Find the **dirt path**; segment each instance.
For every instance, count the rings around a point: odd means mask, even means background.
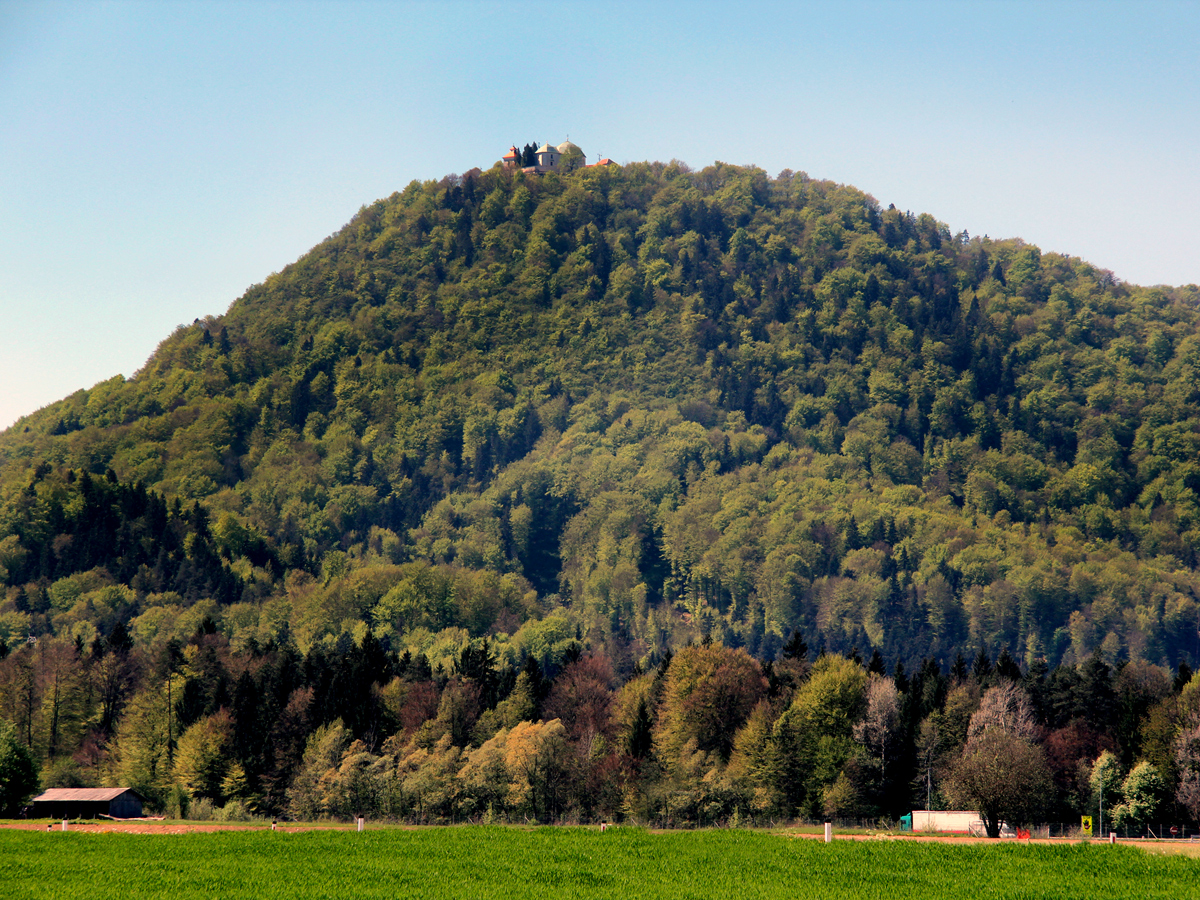
[[[265,831],[273,829],[270,824],[256,823],[224,823],[148,820],[89,820],[81,822],[71,821],[68,826],[69,831],[92,833],[171,834],[228,831]],[[0,828],[7,829],[37,831],[61,831],[61,822],[0,822]],[[308,825],[288,825],[280,824],[274,827],[279,831],[295,832],[314,830],[355,830],[354,824]]]
[[[68,831],[90,833],[166,834],[200,833],[226,831],[269,831],[273,825],[261,823],[165,821],[154,819],[134,820],[93,820],[69,823]],[[993,839],[968,835],[894,833],[890,832],[864,833],[834,832],[834,840],[873,841],[897,841],[923,843],[979,844],[1026,843],[1059,845],[1079,842],[1076,838]],[[1200,844],[1189,841],[1130,839],[1117,841],[1155,853],[1200,856]],[[275,830],[283,832],[302,832],[315,830],[354,831],[357,825],[351,823],[307,824],[281,824],[275,825]],[[0,821],[0,829],[60,832],[61,822],[46,822]],[[782,832],[787,837],[812,840],[823,840],[822,832]],[[410,830],[419,826],[368,824],[369,829]],[[1094,840],[1099,845],[1104,841]]]
[[[1080,843],[1082,839],[1067,837],[1018,839],[1012,838],[994,839],[970,835],[894,833],[888,832],[874,833],[835,833],[834,840],[877,841],[897,841],[923,843],[982,844],[998,845],[1014,843],[1021,844],[1061,845]],[[1187,840],[1161,840],[1132,838],[1128,839],[1118,839],[1117,843],[1137,847],[1151,853],[1184,855],[1192,857],[1200,857],[1200,843]],[[789,832],[788,837],[823,840],[823,833]],[[1099,846],[1108,842],[1095,837],[1092,842]]]

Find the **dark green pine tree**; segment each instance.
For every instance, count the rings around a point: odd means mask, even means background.
[[[651,752],[653,739],[651,717],[644,697],[639,702],[635,718],[630,730],[627,745],[628,752],[631,757],[638,760],[644,760],[648,758]]]

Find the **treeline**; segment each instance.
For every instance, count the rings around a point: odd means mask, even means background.
[[[302,654],[290,643],[231,649],[228,637],[206,618],[186,642],[169,639],[151,653],[137,648],[121,628],[88,646],[59,638],[0,650],[0,712],[42,764],[41,787],[104,783],[134,786],[156,808],[177,816],[381,817],[411,822],[514,821],[627,821],[682,826],[824,817],[894,820],[912,808],[978,808],[990,828],[1095,815],[1103,789],[1107,821],[1133,832],[1161,822],[1196,822],[1200,809],[1200,678],[1135,661],[1113,670],[1097,655],[1076,667],[1022,669],[1011,656],[957,658],[947,672],[931,659],[910,673],[900,663],[888,674],[879,656],[811,655],[796,634],[773,660],[759,661],[740,649],[702,642],[622,672],[618,661],[573,639],[541,660],[528,654],[515,666],[500,664],[487,639],[463,642],[447,667],[422,654],[396,653],[367,633],[359,646],[348,637]]]

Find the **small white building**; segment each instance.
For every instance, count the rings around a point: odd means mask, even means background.
[[[913,810],[912,815],[912,831],[917,832],[983,833],[984,825],[977,811],[943,811]]]
[[[556,169],[561,155],[557,148],[546,143],[536,150],[537,164],[538,168],[548,170],[552,170]]]

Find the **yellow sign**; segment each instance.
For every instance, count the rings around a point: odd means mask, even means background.
[[[1081,835],[1087,837],[1091,837],[1093,833],[1093,821],[1091,816],[1081,816]]]

